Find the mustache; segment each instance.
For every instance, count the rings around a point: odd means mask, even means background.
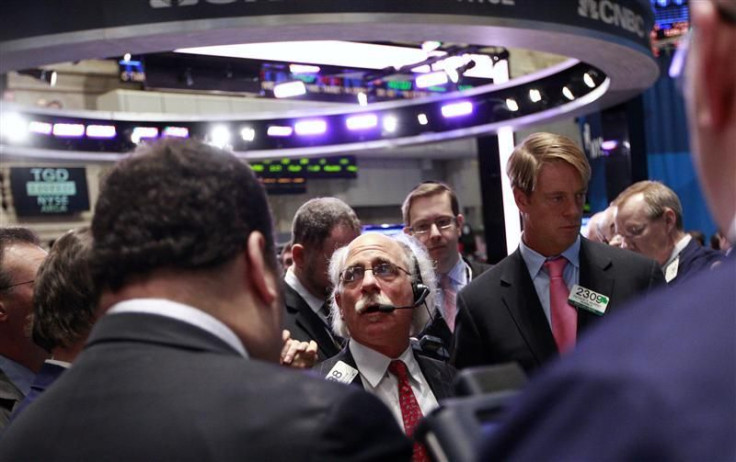
[[[380,305],[391,305],[392,301],[388,297],[383,294],[372,294],[363,297],[356,302],[355,309],[357,313],[361,313],[371,306]]]

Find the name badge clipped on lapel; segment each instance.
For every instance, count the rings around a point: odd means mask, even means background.
[[[587,310],[601,317],[605,312],[610,300],[608,296],[596,292],[576,284],[571,288],[568,300],[569,304],[578,308]]]
[[[358,374],[358,370],[349,365],[343,361],[338,361],[328,373],[325,377],[325,379],[345,384],[350,384],[353,380]]]

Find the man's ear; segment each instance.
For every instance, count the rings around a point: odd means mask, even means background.
[[[250,268],[247,274],[258,296],[268,305],[272,304],[278,295],[279,286],[279,282],[276,277],[276,272],[267,265],[265,252],[266,240],[262,233],[254,231],[250,233],[247,239],[246,251]]]
[[[458,230],[461,235],[462,233],[462,228],[464,224],[464,217],[462,214],[458,214],[456,217],[457,225]]]
[[[335,292],[335,302],[338,307],[339,314],[341,319],[344,319],[341,300],[341,295],[339,292]]]
[[[675,228],[676,224],[676,215],[674,211],[670,208],[666,208],[664,213],[665,223],[667,231],[667,233],[669,233]]]
[[[520,189],[514,186],[513,190],[513,194],[516,204],[518,208],[522,213],[526,213],[529,202],[529,198],[528,198],[527,194]]]
[[[8,309],[6,304],[4,301],[0,301],[0,322],[3,322],[7,321],[8,317]]]
[[[733,58],[736,53],[733,37],[734,32],[732,26],[724,25],[719,21],[717,12],[711,2],[695,2],[698,6],[690,5],[698,11],[694,15],[694,21],[697,28],[697,33],[699,61],[694,72],[698,73],[698,81],[702,83],[702,90],[705,100],[701,106],[701,112],[698,116],[702,122],[706,123],[714,130],[720,131],[733,122],[731,118],[736,116],[736,73]]]
[[[306,255],[305,254],[306,252],[304,246],[300,244],[293,244],[292,249],[292,257],[294,265],[299,268],[303,268],[305,264]]]

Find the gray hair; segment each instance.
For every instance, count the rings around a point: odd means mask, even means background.
[[[410,270],[411,281],[424,284],[430,291],[424,303],[425,307],[419,306],[414,309],[410,335],[416,335],[421,332],[435,315],[437,286],[433,263],[423,245],[413,237],[402,233],[389,237],[398,243],[403,251],[403,265]],[[346,338],[350,338],[350,333],[340,314],[335,295],[342,292],[343,288],[342,282],[340,277],[345,268],[349,247],[348,245],[336,250],[331,258],[328,272],[333,288],[330,298],[333,333]]]

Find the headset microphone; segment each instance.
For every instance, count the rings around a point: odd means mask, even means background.
[[[412,309],[422,304],[430,293],[429,289],[425,284],[417,283],[413,284],[413,288],[415,299],[412,305],[401,306],[397,307],[392,305],[382,304],[369,308],[367,312],[377,311],[380,312],[389,313],[399,309]]]

